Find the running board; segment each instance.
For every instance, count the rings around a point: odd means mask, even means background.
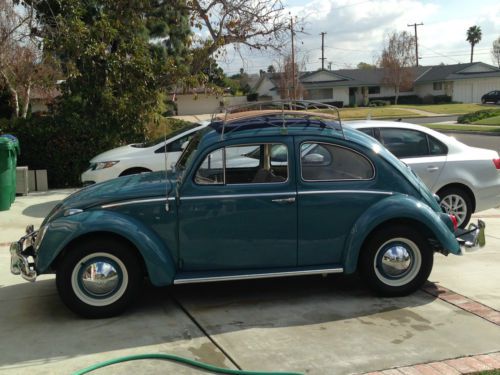
[[[306,269],[260,273],[238,274],[230,274],[207,277],[208,276],[200,277],[194,276],[194,273],[190,273],[191,277],[181,275],[173,281],[173,284],[180,284],[201,283],[216,282],[236,280],[245,280],[269,278],[303,276],[307,275],[330,274],[343,273],[343,268],[340,267],[336,268]]]

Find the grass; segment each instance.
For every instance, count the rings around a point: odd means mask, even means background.
[[[456,104],[449,103],[449,104],[420,105],[395,105],[390,107],[400,108],[415,109],[429,112],[439,114],[465,114],[470,112],[474,112],[480,110],[490,108],[490,106],[485,106],[478,104],[469,103],[461,104],[462,103]]]
[[[392,108],[390,106],[386,107],[373,107],[351,108],[343,108],[339,109],[342,120],[349,119],[364,119],[370,116],[373,118],[383,118],[406,117],[418,117],[420,116],[408,110],[402,109]],[[330,110],[319,110],[322,112],[332,113]]]
[[[491,133],[500,133],[500,126],[496,126],[486,125],[487,126],[479,125],[467,125],[445,124],[420,124],[435,130],[462,131],[486,132]]]
[[[500,369],[496,369],[494,370],[490,370],[478,372],[471,374],[472,375],[500,375]]]
[[[485,119],[480,120],[473,123],[473,124],[482,125],[495,125],[500,126],[500,115],[496,116]]]

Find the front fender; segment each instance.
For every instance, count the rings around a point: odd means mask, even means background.
[[[402,195],[397,194],[386,198],[379,201],[363,213],[353,226],[347,239],[344,255],[344,271],[347,273],[352,273],[356,270],[360,251],[363,244],[368,235],[379,225],[387,221],[394,219],[409,219],[417,221],[426,226],[434,235],[444,249],[454,254],[461,254],[460,247],[455,237],[453,232],[440,217],[440,215],[432,210],[428,205],[410,196]]]
[[[47,271],[60,252],[72,241],[85,234],[100,232],[109,232],[123,237],[136,246],[143,258],[147,269],[149,278],[154,286],[162,286],[171,284],[175,274],[175,264],[171,256],[170,251],[156,233],[140,222],[131,217],[113,211],[93,210],[66,217],[62,217],[50,222],[37,251],[36,268],[38,273],[43,273]]]

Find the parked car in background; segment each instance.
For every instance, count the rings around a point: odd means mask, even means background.
[[[170,167],[176,163],[181,153],[183,148],[195,133],[207,125],[208,123],[202,124],[194,124],[188,125],[168,135],[166,140],[162,138],[147,142],[127,145],[110,150],[100,154],[90,160],[89,168],[81,174],[81,181],[84,186],[105,181],[117,177],[147,172],[164,170]]]
[[[500,104],[500,90],[495,90],[486,94],[481,97],[481,101],[483,104],[486,103],[491,102],[493,103]]]
[[[456,216],[459,226],[464,228],[469,221],[472,213],[500,206],[500,159],[496,151],[468,146],[451,137],[423,126],[399,122],[359,120],[346,123],[346,125],[370,135],[379,141],[390,151],[414,170],[431,191],[437,194],[440,198],[440,204],[445,211]]]
[[[462,254],[462,246],[477,246],[484,237],[484,222],[473,228],[469,234],[457,233],[454,216],[444,213],[433,195],[410,169],[372,138],[360,132],[342,128],[339,122],[324,114],[274,110],[254,113],[250,116],[213,122],[210,126],[196,133],[184,150],[173,172],[168,173],[151,173],[122,177],[82,189],[58,204],[44,220],[39,232],[32,231],[11,246],[11,272],[33,282],[39,274],[56,273],[56,284],[60,297],[71,310],[86,317],[108,317],[122,312],[138,294],[146,276],[155,286],[276,277],[360,272],[369,287],[383,296],[400,296],[414,292],[426,281],[432,269],[434,252]]]

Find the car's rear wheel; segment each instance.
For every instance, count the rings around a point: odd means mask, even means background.
[[[143,280],[140,262],[133,248],[125,242],[120,241],[110,238],[98,238],[86,241],[71,248],[57,266],[56,277],[56,285],[61,298],[70,309],[80,315],[90,318],[104,318],[118,315],[126,309],[139,292]]]
[[[438,194],[441,200],[440,204],[446,213],[454,215],[456,217],[458,226],[461,228],[465,228],[468,223],[469,223],[473,208],[472,205],[472,201],[468,193],[463,189],[456,187],[451,187],[441,190]]]
[[[413,229],[403,226],[391,226],[373,232],[363,246],[359,262],[360,271],[368,286],[377,293],[384,296],[403,296],[412,293],[420,288],[427,279],[432,269],[433,263],[433,252],[423,235]]]

